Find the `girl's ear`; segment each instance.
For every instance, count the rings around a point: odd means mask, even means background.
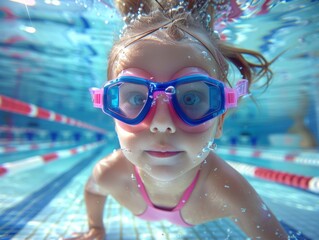
[[[222,135],[223,126],[225,119],[226,113],[225,113],[223,114],[219,117],[219,119],[218,124],[215,136],[216,139],[220,138]]]

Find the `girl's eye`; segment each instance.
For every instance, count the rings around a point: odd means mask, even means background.
[[[146,100],[146,96],[144,94],[138,93],[130,93],[128,97],[128,101],[130,104],[135,106],[144,105],[144,104]]]
[[[195,91],[190,91],[188,92],[183,95],[182,102],[185,105],[189,105],[187,106],[198,104],[201,100],[198,93],[194,92]]]

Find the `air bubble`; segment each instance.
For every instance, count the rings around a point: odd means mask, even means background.
[[[131,152],[131,150],[127,148],[122,148],[120,149],[124,152]]]
[[[169,102],[169,98],[168,97],[164,97],[166,98],[163,98],[163,102]]]
[[[202,151],[201,153],[200,153],[195,157],[200,158],[204,155],[203,154]]]
[[[204,58],[207,58],[208,54],[206,51],[202,51],[202,56],[203,54]]]
[[[176,93],[175,87],[173,86],[169,86],[165,89],[165,93],[171,95]]]
[[[262,205],[262,209],[266,211],[268,210],[267,206],[263,203]]]
[[[152,102],[151,106],[153,107],[156,103],[156,99],[155,98]]]
[[[246,212],[246,208],[241,208],[241,212],[244,213]]]
[[[230,186],[228,185],[224,185],[224,188],[230,188]]]
[[[204,147],[202,151],[205,152],[211,151],[210,150],[210,148],[208,147]]]
[[[208,25],[211,21],[211,17],[208,13],[208,15],[206,15],[206,22]]]
[[[150,165],[146,164],[145,167],[146,170],[151,171],[151,169],[152,169]]]

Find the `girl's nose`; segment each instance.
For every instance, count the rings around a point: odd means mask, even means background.
[[[160,94],[155,97],[155,103],[153,102],[155,109],[156,107],[150,126],[150,131],[154,133],[158,132],[165,133],[175,133],[176,129],[176,127],[173,121],[172,117],[170,113],[169,104],[170,104],[168,96],[165,94]]]

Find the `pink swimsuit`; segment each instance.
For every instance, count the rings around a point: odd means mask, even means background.
[[[176,225],[182,226],[185,227],[189,227],[194,226],[185,222],[181,215],[181,210],[187,202],[197,182],[199,175],[200,171],[198,171],[193,181],[192,182],[184,192],[177,206],[170,210],[161,208],[154,206],[149,197],[146,191],[144,184],[143,184],[140,176],[136,167],[135,168],[135,172],[136,178],[140,191],[141,194],[145,201],[147,205],[146,209],[142,214],[138,215],[137,216],[145,220],[152,221],[167,220]]]

